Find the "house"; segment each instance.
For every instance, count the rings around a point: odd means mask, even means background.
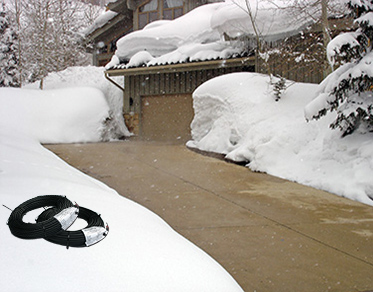
[[[111,77],[120,76],[124,76],[124,88],[119,87],[123,90],[124,102],[124,115],[127,127],[132,132],[147,140],[165,141],[176,143],[183,143],[191,139],[190,126],[194,115],[192,95],[193,91],[200,85],[211,78],[225,74],[236,72],[248,71],[253,72],[255,68],[253,58],[243,57],[226,60],[217,60],[156,66],[152,67],[142,67],[136,68],[107,70],[105,74],[109,80],[113,82]]]
[[[215,2],[204,5],[207,1],[169,0],[150,0],[144,1],[118,0],[109,4],[105,21],[90,32],[88,36],[96,49],[95,61],[97,65],[106,65],[105,77],[123,91],[123,111],[127,127],[131,132],[144,139],[183,143],[190,139],[190,124],[194,115],[192,93],[199,85],[212,78],[226,73],[247,71],[267,72],[260,57],[253,55],[254,45],[250,41],[255,33],[247,29],[249,19],[243,9],[225,6],[224,2]],[[279,9],[275,16],[264,14],[257,19],[262,31],[272,31],[266,37],[269,43],[274,43],[280,39],[289,39],[310,24],[305,22],[292,26],[284,13]],[[279,58],[273,58],[268,64],[274,74],[286,72],[285,77],[298,81],[319,82],[323,78],[319,70],[306,74],[309,70],[289,62],[282,63],[280,67],[274,63]],[[120,85],[114,78],[122,77],[124,86]],[[242,27],[246,27],[245,34],[242,33]],[[268,22],[269,18],[277,24]],[[302,63],[307,64],[308,59]]]
[[[107,70],[106,77],[123,91],[124,103],[123,112],[128,129],[135,134],[145,139],[166,141],[176,143],[183,143],[190,139],[190,124],[194,115],[192,100],[192,93],[201,84],[211,78],[227,73],[243,71],[254,71],[253,60],[245,55],[237,55],[236,58],[222,59],[224,58],[203,59],[193,62],[158,64],[152,67],[136,66],[132,68],[124,68],[119,66]],[[117,49],[116,43],[122,36],[127,35],[131,32],[140,30],[155,20],[170,20],[175,19],[204,4],[217,1],[195,0],[165,0],[131,1],[118,0],[108,4],[108,11],[96,20],[95,25],[86,32],[86,37],[92,45],[93,63],[98,66],[105,66],[111,59]],[[112,77],[120,76],[124,78],[124,88],[115,81]]]
[[[85,31],[84,31],[87,50],[92,54],[93,58],[92,63],[96,66],[104,66],[108,63],[115,52],[116,48],[116,43],[119,38],[133,31],[133,12],[127,6],[125,1],[116,1],[118,2],[109,3],[108,10],[97,18],[92,26]]]
[[[87,45],[93,56],[93,65],[98,66],[104,66],[108,63],[115,52],[117,40],[123,36],[135,30],[143,29],[148,24],[156,20],[171,20],[179,17],[187,13],[194,8],[207,3],[216,2],[213,0],[116,0],[108,3],[106,12],[102,15],[98,17],[93,25],[84,32]]]

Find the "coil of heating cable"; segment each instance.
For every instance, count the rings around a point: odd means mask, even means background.
[[[65,197],[57,195],[46,195],[44,196],[39,196],[26,201],[13,210],[8,220],[8,225],[12,234],[18,238],[27,239],[47,238],[56,234],[62,230],[65,230],[74,222],[78,215],[79,210],[77,206],[74,206],[72,202]],[[44,207],[52,207],[55,209],[55,214],[49,217],[44,220],[40,220],[36,223],[28,223],[23,221],[23,217],[29,212],[36,209]]]
[[[108,225],[105,226],[104,222],[99,214],[89,209],[79,206],[79,212],[78,217],[86,221],[87,225],[84,229],[72,231],[64,230],[59,231],[57,234],[45,237],[46,240],[53,243],[65,246],[68,248],[71,247],[85,247],[90,246],[100,241],[106,237],[109,231]],[[41,213],[36,220],[38,222],[42,222],[51,218],[55,215],[57,211],[56,208],[49,208]]]

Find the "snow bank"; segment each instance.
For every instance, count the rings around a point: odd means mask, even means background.
[[[38,90],[0,89],[0,203],[13,209],[26,200],[36,196],[53,194],[66,196],[80,205],[98,212],[110,227],[109,235],[101,242],[88,248],[67,248],[42,240],[24,240],[14,237],[6,224],[10,211],[4,208],[0,213],[0,235],[0,270],[3,276],[1,289],[8,292],[29,291],[62,291],[116,291],[153,292],[176,291],[180,292],[201,291],[243,291],[230,275],[209,256],[174,231],[158,216],[141,206],[118,195],[114,190],[76,170],[40,145],[42,140],[63,142],[72,140],[80,132],[82,137],[95,139],[96,129],[108,108],[100,91],[92,88],[74,89]],[[40,210],[30,212],[25,217],[25,222],[33,222]]]
[[[371,179],[373,175],[373,147],[371,143],[372,134],[361,135],[357,133],[341,139],[339,131],[333,131],[329,129],[329,125],[336,115],[331,114],[321,120],[307,123],[304,117],[304,107],[312,101],[318,89],[318,85],[296,83],[290,86],[283,95],[280,101],[276,102],[273,93],[268,76],[252,73],[235,73],[212,79],[199,87],[193,94],[195,115],[191,125],[193,140],[188,142],[188,147],[195,147],[202,150],[227,154],[227,158],[236,161],[247,161],[249,169],[265,172],[275,176],[294,181],[369,204],[373,206],[373,201],[369,197],[373,197],[373,183]]]
[[[99,89],[103,92],[111,111],[110,115],[113,119],[112,128],[108,129],[110,131],[107,138],[112,139],[119,138],[125,136],[130,136],[131,134],[126,127],[123,118],[123,92],[107,80],[104,76],[104,67],[86,66],[84,67],[70,67],[62,71],[50,73],[44,78],[44,89],[51,89],[70,88],[79,87],[91,87]],[[34,82],[36,83],[26,85],[24,88],[39,88],[39,82]],[[123,78],[114,78],[118,84],[123,84]]]
[[[98,89],[85,87],[86,88],[69,88],[54,90],[42,90],[6,88],[0,90],[0,99],[1,103],[0,112],[0,128],[15,132],[19,135],[26,135],[35,139],[42,143],[63,143],[86,142],[100,141],[104,133],[104,122],[109,116],[109,107],[102,92]]]

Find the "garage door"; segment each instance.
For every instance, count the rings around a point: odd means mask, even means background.
[[[192,97],[189,93],[184,95],[173,95],[151,96],[142,97],[141,124],[141,136],[147,140],[159,141],[175,143],[184,143],[191,139],[190,130],[190,124],[194,115]]]

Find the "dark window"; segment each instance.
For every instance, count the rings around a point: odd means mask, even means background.
[[[168,9],[166,10],[164,10],[163,13],[163,19],[170,20],[174,19],[173,18],[173,15],[172,10]]]
[[[158,0],[152,0],[147,3],[139,7],[139,15],[138,17],[139,29],[145,28],[146,24],[158,19]]]
[[[139,29],[144,28],[145,26],[148,22],[148,14],[146,13],[142,14],[139,14]]]
[[[174,8],[174,19],[179,17],[183,15],[183,9],[182,7],[180,8]]]
[[[141,29],[145,27],[149,23],[156,20],[161,19],[171,20],[179,17],[184,14],[183,7],[183,0],[152,0],[139,7],[138,12],[138,28]],[[163,11],[162,15],[159,14],[159,11]]]
[[[163,19],[171,20],[183,15],[183,1],[181,0],[163,0]]]
[[[158,19],[158,13],[156,12],[150,12],[149,14],[148,23],[150,23]]]

